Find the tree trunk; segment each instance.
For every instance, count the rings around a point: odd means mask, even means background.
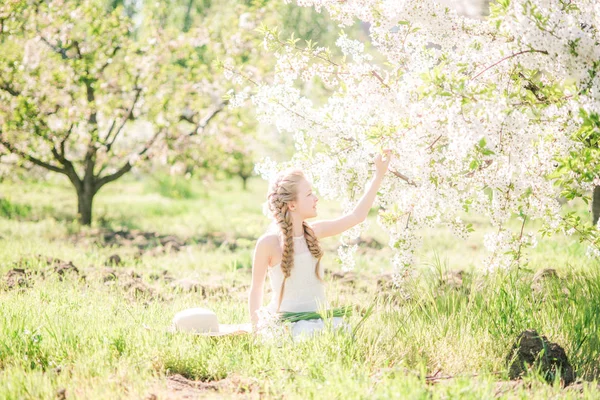
[[[92,207],[94,194],[83,191],[77,193],[78,199],[78,214],[79,222],[83,225],[91,225],[92,219]]]
[[[600,216],[600,186],[594,186],[592,204],[592,210],[593,224],[596,225]]]
[[[247,176],[241,176],[243,188],[244,191],[247,191],[247,182],[249,177]]]
[[[191,29],[192,19],[191,12],[194,1],[195,0],[189,0],[188,3],[186,13],[184,19],[184,20],[183,32],[187,32]]]
[[[91,225],[92,219],[93,201],[96,191],[94,187],[94,183],[91,179],[87,179],[78,187],[76,187],[77,191],[78,203],[78,216],[79,220],[82,225]]]

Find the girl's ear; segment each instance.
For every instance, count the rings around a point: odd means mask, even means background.
[[[289,204],[288,202],[288,207],[290,211],[294,211],[296,207],[296,206],[295,202],[290,202]]]

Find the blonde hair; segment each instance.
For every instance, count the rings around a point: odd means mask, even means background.
[[[298,193],[298,184],[306,177],[300,169],[290,169],[280,173],[269,189],[267,197],[267,202],[268,208],[278,227],[283,238],[283,247],[281,267],[284,277],[280,292],[277,312],[279,312],[284,292],[286,279],[290,276],[294,263],[293,221],[289,207],[289,203],[296,200]],[[315,274],[320,281],[323,281],[319,273],[320,261],[323,255],[323,251],[313,230],[308,223],[303,222],[304,236],[311,254],[318,260],[315,269]]]

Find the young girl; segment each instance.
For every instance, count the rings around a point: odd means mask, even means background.
[[[262,305],[265,276],[269,274],[272,291],[272,299],[265,309],[271,313],[317,311],[328,307],[323,279],[323,271],[320,263],[323,253],[319,243],[319,239],[339,234],[364,221],[367,216],[391,159],[390,150],[384,150],[385,157],[377,155],[374,161],[376,173],[368,189],[352,212],[335,219],[318,221],[308,224],[306,220],[317,216],[317,207],[318,199],[312,190],[311,184],[300,170],[290,170],[281,172],[270,188],[267,197],[268,208],[281,232],[274,234],[265,234],[258,239],[255,249],[253,259],[252,282],[249,295],[249,308],[253,329],[255,331],[259,321],[259,309]],[[324,322],[320,319],[311,319],[292,323],[292,336],[297,336],[304,332],[310,334],[324,328]],[[342,318],[334,317],[332,323],[335,328],[342,323]]]

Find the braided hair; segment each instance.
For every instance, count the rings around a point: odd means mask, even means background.
[[[297,169],[282,171],[271,185],[267,197],[267,202],[268,208],[278,227],[283,238],[283,248],[281,265],[281,269],[284,276],[280,292],[277,312],[279,312],[284,293],[286,280],[291,275],[291,271],[294,266],[293,220],[289,206],[289,202],[297,200],[298,190],[298,185],[305,177],[302,171]],[[323,251],[313,230],[308,223],[303,222],[303,228],[304,234],[309,250],[313,256],[318,260],[315,269],[315,274],[320,281],[323,281],[319,273],[320,261],[323,255]]]

